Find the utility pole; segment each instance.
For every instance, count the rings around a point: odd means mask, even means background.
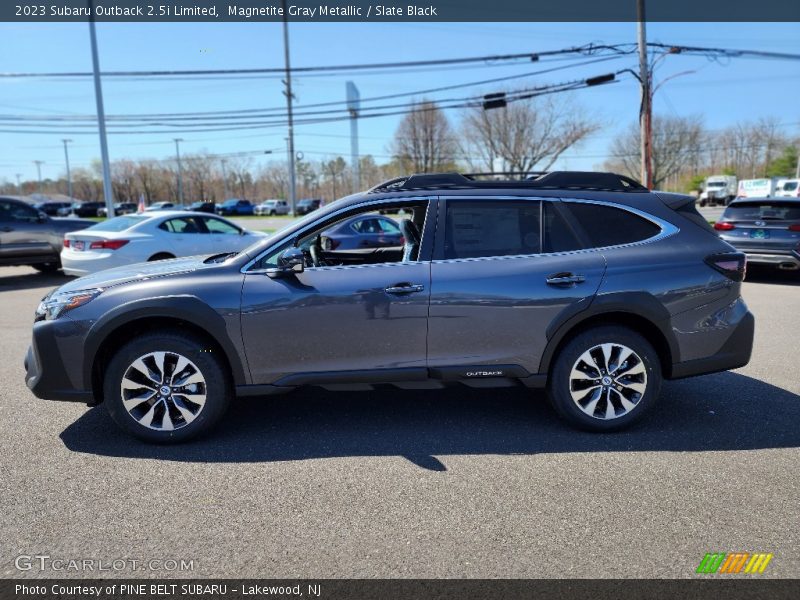
[[[109,154],[108,150],[104,108],[96,34],[93,5],[93,0],[88,0],[90,36],[93,68],[93,74],[100,141],[103,178],[103,189],[106,208],[108,218],[112,218],[114,214],[113,196],[111,182]]]
[[[648,188],[652,188],[652,130],[651,126],[652,116],[652,106],[651,77],[648,62],[646,39],[646,27],[645,0],[637,0],[638,28],[639,76],[641,87],[640,125],[640,141],[641,179],[643,184]]]
[[[224,200],[226,200],[230,197],[228,185],[228,179],[226,167],[227,163],[227,160],[223,158],[221,162],[223,176],[224,190]]]
[[[285,63],[285,79],[284,83],[286,87],[285,94],[287,101],[288,129],[288,145],[289,189],[291,212],[295,216],[296,202],[296,185],[294,139],[293,124],[293,98],[291,82],[291,74],[289,44],[288,23],[288,12],[286,0],[282,0],[283,14],[283,31]]]
[[[14,175],[16,175],[17,185],[17,190],[19,195],[21,195],[22,191],[21,184],[21,175],[22,174],[18,173]]]
[[[180,153],[179,143],[184,140],[181,138],[173,138],[174,143],[175,141],[178,172],[177,175],[177,186],[179,206],[183,206],[184,203],[183,194],[182,169]]]
[[[352,81],[346,81],[346,87],[347,105],[350,116],[351,157],[351,164],[353,193],[359,192],[361,187],[360,178],[360,162],[358,141],[358,119],[360,107],[360,95],[358,89]]]
[[[38,181],[38,193],[41,194],[43,190],[42,183],[41,169],[41,165],[45,162],[40,160],[34,160],[36,161],[32,161],[36,164],[37,169]]]
[[[800,153],[798,153],[797,165],[796,166],[795,177],[796,179],[800,179]]]
[[[68,196],[72,202],[73,193],[71,176],[69,160],[68,147],[68,143],[73,141],[70,139],[62,139],[64,147],[66,167],[67,180],[68,186]]]

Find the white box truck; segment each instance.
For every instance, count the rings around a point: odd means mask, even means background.
[[[703,190],[699,198],[699,202],[700,206],[713,205],[719,204],[726,205],[737,195],[737,177],[726,175],[716,175],[707,177],[703,185]]]
[[[776,191],[778,182],[781,178],[775,177],[770,178],[748,179],[739,181],[737,197],[742,198],[761,198],[774,196]]]

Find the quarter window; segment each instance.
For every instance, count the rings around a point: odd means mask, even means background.
[[[447,205],[444,257],[448,259],[536,254],[541,252],[540,227],[540,203],[536,201],[502,201],[498,200],[478,201],[458,201],[450,200]]]
[[[660,232],[660,228],[651,222],[625,210],[599,204],[575,202],[563,202],[570,212],[586,234],[592,247],[598,248],[638,242],[655,236]]]

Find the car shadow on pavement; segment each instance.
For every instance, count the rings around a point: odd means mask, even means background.
[[[780,270],[773,268],[756,267],[748,264],[747,273],[745,281],[749,283],[761,283],[779,285],[787,285],[800,286],[800,271],[794,270]]]
[[[446,455],[506,455],[575,452],[654,451],[720,451],[771,448],[800,447],[800,395],[740,374],[729,372],[664,384],[659,403],[643,421],[627,431],[611,434],[592,434],[574,430],[558,419],[541,394],[517,388],[486,390],[459,388],[423,392],[388,389],[369,392],[329,392],[318,389],[304,389],[281,396],[237,400],[219,427],[206,438],[175,446],[148,445],[126,435],[113,424],[103,405],[90,409],[60,434],[64,443],[71,451],[105,456],[204,462],[254,462],[366,456],[402,456],[424,469],[445,472]]]
[[[53,288],[58,287],[73,279],[64,275],[60,272],[52,273],[41,273],[31,269],[30,273],[8,276],[0,276],[0,292],[18,290],[41,288]]]

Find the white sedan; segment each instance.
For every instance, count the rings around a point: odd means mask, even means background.
[[[142,262],[189,256],[240,251],[264,237],[265,233],[246,230],[223,218],[206,213],[179,211],[160,211],[120,216],[104,221],[85,229],[66,234],[60,256],[63,270],[66,275],[81,276],[110,268]]]

